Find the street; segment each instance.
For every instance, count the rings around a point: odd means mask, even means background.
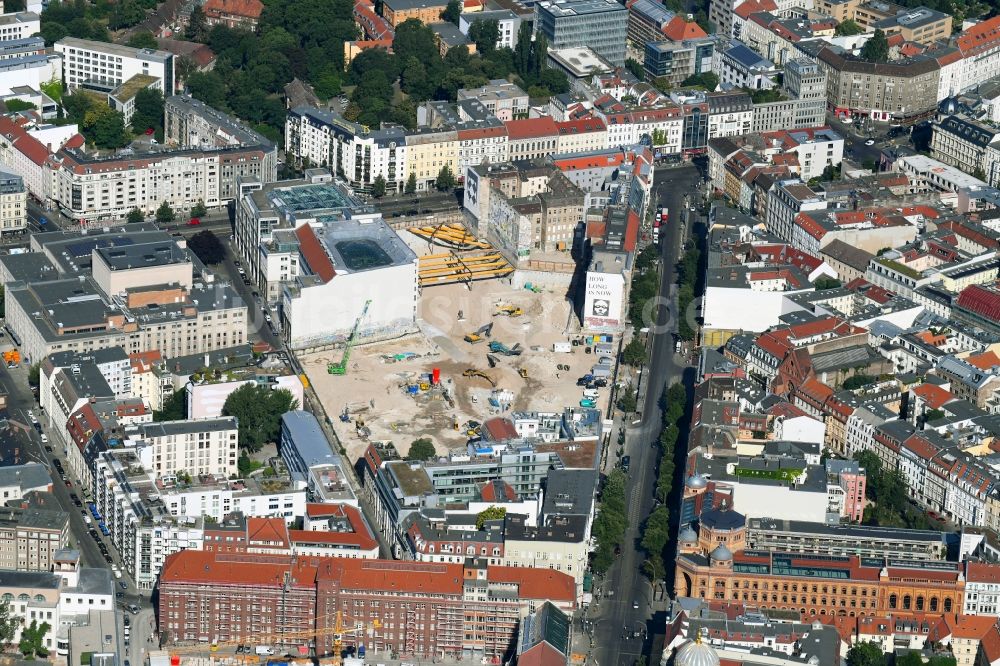
[[[676,328],[675,265],[687,234],[683,232],[688,215],[685,204],[685,195],[694,195],[700,176],[693,164],[677,168],[657,170],[654,180],[653,205],[670,208],[668,227],[661,234],[662,279],[661,294],[670,295],[671,312],[657,311],[657,321],[641,324],[649,326],[652,337],[650,363],[645,372],[648,383],[643,403],[641,422],[628,429],[625,452],[632,457],[631,471],[627,486],[628,526],[622,545],[622,551],[601,584],[604,595],[598,610],[590,614],[594,619],[594,657],[599,666],[632,666],[640,655],[647,654],[647,663],[655,663],[659,657],[648,655],[650,639],[657,629],[646,624],[652,619],[653,586],[641,571],[643,557],[636,549],[642,524],[654,506],[653,490],[657,472],[656,459],[659,449],[650,445],[660,437],[662,414],[658,401],[666,384],[681,379],[683,372],[683,360],[675,354],[673,332]]]

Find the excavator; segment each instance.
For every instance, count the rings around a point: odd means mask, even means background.
[[[483,371],[473,368],[469,368],[462,372],[463,377],[478,377],[485,380],[495,389],[497,385],[495,380]]]
[[[523,309],[519,307],[511,305],[502,305],[497,308],[494,316],[498,316],[519,317],[523,315]]]
[[[476,344],[491,336],[493,325],[492,321],[476,330],[475,332],[465,335],[464,340],[471,344]]]

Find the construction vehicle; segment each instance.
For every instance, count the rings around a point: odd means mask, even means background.
[[[362,310],[355,322],[350,335],[345,345],[344,352],[340,362],[336,363],[332,363],[328,365],[328,373],[335,375],[345,375],[347,371],[347,366],[351,351],[356,341],[357,333],[363,319],[366,315],[373,300],[366,300]]]
[[[521,348],[520,343],[516,343],[513,347],[509,347],[498,341],[491,341],[489,344],[489,348],[491,352],[503,354],[509,356],[516,356],[521,354],[523,350]]]
[[[499,359],[495,355],[491,354],[487,354],[487,361],[490,367],[491,368],[495,368],[499,362]]]
[[[518,373],[521,378],[527,380],[528,378],[528,373],[527,369],[522,367],[518,369]]]
[[[476,330],[475,332],[468,334],[463,339],[470,344],[475,344],[482,341],[482,340],[491,336],[493,325],[492,321]]]
[[[341,422],[348,423],[351,421],[350,416],[347,405],[345,403],[344,408],[339,417]]]
[[[494,388],[497,386],[496,381],[486,373],[477,369],[469,368],[462,372],[463,377],[477,377],[481,378],[485,380]]]
[[[519,307],[511,305],[500,305],[494,315],[494,316],[498,316],[519,317],[523,315],[523,309]]]
[[[21,359],[19,351],[15,349],[3,352],[3,358],[8,368],[17,367],[20,363]]]

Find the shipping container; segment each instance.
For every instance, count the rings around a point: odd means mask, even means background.
[[[594,365],[591,369],[591,375],[595,378],[606,378],[611,376],[612,372],[612,367],[609,365]]]
[[[557,342],[552,344],[552,351],[555,353],[570,353],[572,350],[572,346],[570,342]]]

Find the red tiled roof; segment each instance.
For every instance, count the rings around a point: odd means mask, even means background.
[[[966,566],[966,580],[969,582],[981,582],[1000,583],[1000,564],[989,563],[985,562],[967,561]]]
[[[967,57],[971,54],[977,53],[989,48],[1000,41],[1000,15],[981,22],[964,31],[957,37],[956,45],[963,55]]]
[[[975,639],[982,639],[997,622],[997,617],[991,616],[957,615],[953,621],[952,616],[948,615],[945,620],[949,623],[952,638]]]
[[[264,5],[260,0],[206,0],[203,6],[206,15],[229,15],[256,20],[260,18]]]
[[[981,370],[988,371],[1000,365],[1000,359],[995,352],[990,351],[979,354],[971,355],[964,359],[970,364]]]
[[[994,322],[1000,321],[1000,294],[995,290],[979,285],[971,285],[960,292],[957,302],[958,306]]]
[[[677,15],[664,27],[662,31],[670,40],[678,41],[701,38],[708,36],[705,32],[697,23],[686,21]]]
[[[518,140],[551,136],[557,136],[559,133],[556,123],[549,115],[537,118],[521,119],[506,121],[504,123],[507,128],[508,137],[512,140]]]
[[[289,540],[294,544],[320,544],[349,547],[369,551],[378,548],[378,543],[362,519],[360,513],[355,507],[342,505],[343,515],[347,517],[352,527],[352,531],[324,531],[302,530],[288,530]]]
[[[564,121],[555,123],[557,130],[560,135],[570,135],[605,131],[606,127],[601,119],[593,116],[589,116],[573,120]]]
[[[312,271],[318,275],[325,282],[332,280],[336,273],[332,263],[310,225],[304,224],[297,229],[295,233],[300,243],[300,251]]]
[[[28,134],[24,128],[7,116],[0,116],[0,133],[7,137],[13,144],[16,149],[37,165],[43,165],[52,153],[39,141]]]
[[[772,12],[777,10],[777,6],[773,0],[748,0],[737,7],[733,12],[738,16],[744,19],[748,18],[751,14],[764,11]]]
[[[556,602],[573,602],[576,598],[574,578],[565,573],[549,569],[516,567],[490,566],[488,570],[488,580],[495,582],[513,583],[519,585],[518,596],[522,599],[537,599],[550,600]]]
[[[483,422],[482,427],[492,441],[501,441],[518,438],[517,432],[512,421],[503,417],[494,417]]]
[[[247,519],[247,533],[248,543],[259,542],[271,542],[277,545],[287,547],[289,542],[287,525],[282,518],[251,517]]]
[[[542,641],[517,656],[517,662],[518,666],[564,666],[567,662],[567,657],[546,641]]]
[[[924,383],[918,386],[911,388],[911,392],[923,399],[924,403],[931,409],[937,409],[955,398],[951,393],[937,385]]]

